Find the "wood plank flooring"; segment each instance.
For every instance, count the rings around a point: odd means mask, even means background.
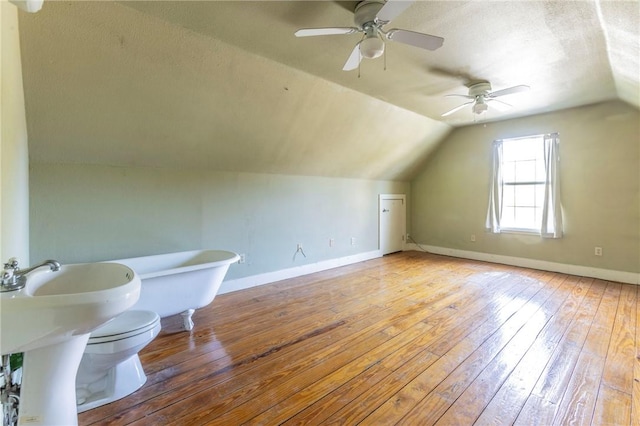
[[[637,322],[640,308],[636,286],[541,271],[477,262],[417,252],[406,252],[217,297],[209,307],[196,311],[194,331],[180,331],[180,317],[163,319],[163,332],[140,354],[148,379],[144,387],[123,400],[79,414],[79,425],[280,425],[394,425],[485,425],[490,424],[543,425],[572,424],[613,425],[640,424],[640,364],[638,360],[640,332]]]

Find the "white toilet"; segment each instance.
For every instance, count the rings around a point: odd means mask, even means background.
[[[135,310],[130,310],[125,312],[91,333],[77,373],[76,382],[76,392],[77,408],[79,413],[114,401],[129,395],[141,387],[147,380],[137,353],[154,339],[160,331],[161,327],[159,314],[151,311]]]

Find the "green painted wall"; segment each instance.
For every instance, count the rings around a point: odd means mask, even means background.
[[[53,258],[65,263],[97,261],[204,248],[226,249],[246,254],[247,263],[231,267],[227,278],[237,278],[378,250],[378,193],[409,193],[409,183],[398,182],[283,175],[84,165],[31,163],[30,187],[31,205],[31,256],[34,261]],[[307,258],[299,254],[293,259],[298,242],[302,244]],[[329,247],[329,238],[335,239],[334,247]],[[356,245],[350,245],[351,236],[356,238]]]
[[[418,243],[440,247],[630,272],[640,272],[640,112],[621,102],[609,102],[600,104],[518,119],[475,125],[455,130],[429,159],[422,172],[411,182],[411,235]],[[565,236],[557,241],[522,234],[489,234],[484,231],[491,171],[491,144],[494,139],[560,132],[561,187]],[[603,257],[594,256],[594,246],[603,247]],[[476,242],[471,242],[471,234],[476,235]]]

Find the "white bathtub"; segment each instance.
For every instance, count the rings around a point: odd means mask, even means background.
[[[135,271],[140,277],[142,283],[139,301],[130,309],[141,309],[157,312],[162,318],[180,313],[183,317],[185,330],[190,330],[194,327],[191,317],[196,309],[206,306],[213,301],[227,272],[230,265],[239,260],[239,256],[233,252],[217,250],[197,250],[116,260],[112,261],[126,265]]]

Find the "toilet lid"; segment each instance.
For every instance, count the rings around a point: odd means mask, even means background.
[[[156,326],[160,319],[159,315],[153,311],[135,310],[129,310],[121,314],[112,320],[92,332],[90,336],[89,343],[93,340],[99,340],[103,341],[120,339],[142,333]]]

